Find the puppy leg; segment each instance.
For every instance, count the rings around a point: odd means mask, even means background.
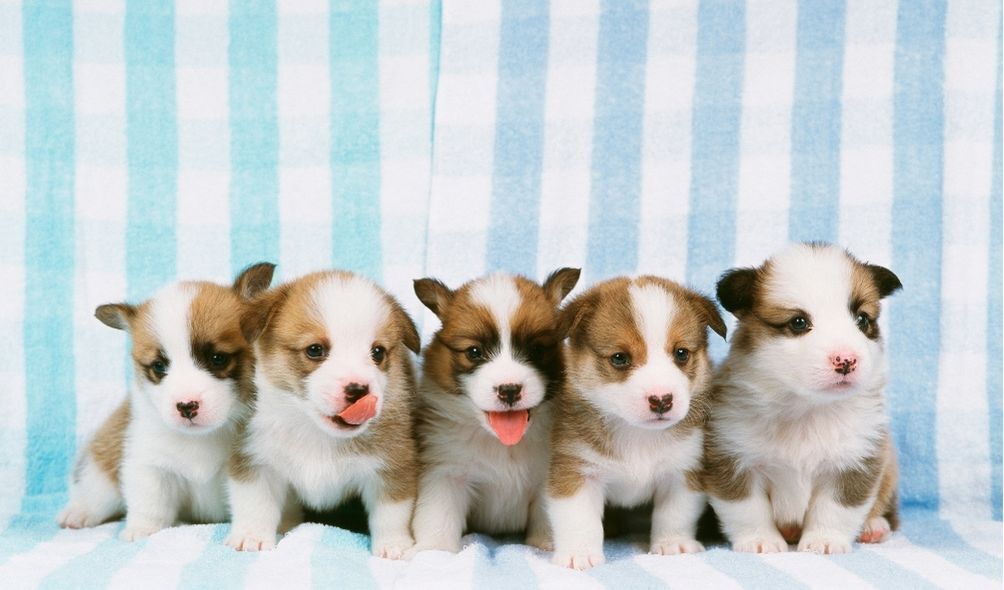
[[[805,551],[823,554],[838,554],[850,552],[852,544],[866,519],[871,503],[867,502],[857,506],[848,506],[838,502],[832,486],[824,486],[817,492],[810,505],[806,518],[805,528],[798,546],[799,551]]]
[[[668,555],[701,552],[705,547],[695,539],[697,523],[705,504],[705,494],[693,490],[680,478],[667,478],[657,486],[654,501],[651,536],[650,553]]]
[[[416,544],[411,553],[427,550],[441,550],[456,552],[460,551],[460,541],[465,526],[470,499],[470,493],[463,479],[449,475],[440,470],[425,472],[421,478],[413,523]]]
[[[710,501],[720,521],[723,531],[730,540],[735,551],[753,553],[770,553],[787,551],[788,545],[775,526],[771,504],[762,485],[753,485],[745,498],[734,500],[726,500],[711,496]]]
[[[85,453],[81,458],[74,480],[70,486],[70,500],[57,517],[58,524],[64,528],[79,528],[96,526],[124,512],[125,507],[123,498],[118,488],[108,475],[90,459],[89,453]]]
[[[605,499],[602,484],[595,479],[584,478],[579,489],[569,496],[560,498],[549,495],[547,499],[547,511],[551,525],[555,548],[552,563],[566,567],[582,570],[604,563],[602,518]]]
[[[288,485],[268,468],[260,468],[247,479],[229,478],[228,487],[232,517],[232,523],[230,533],[225,541],[227,545],[239,551],[262,551],[274,549],[276,542],[276,534],[280,524],[283,509],[289,493]]]
[[[410,528],[415,505],[414,499],[394,500],[381,491],[375,494],[364,494],[363,499],[368,515],[368,521],[371,538],[371,551],[374,556],[390,559],[403,559],[414,544]]]
[[[809,503],[812,491],[811,480],[792,471],[791,473],[775,473],[771,480],[771,487],[770,498],[773,511],[775,524],[788,544],[798,544],[801,535],[803,522]]]
[[[180,483],[175,476],[153,467],[132,465],[127,460],[122,468],[123,490],[126,506],[126,526],[120,534],[121,540],[132,541],[143,539],[162,529],[173,525],[176,520],[182,492]]]
[[[528,514],[528,520],[526,530],[525,543],[530,546],[535,547],[544,551],[553,551],[553,541],[546,509],[546,501],[542,494],[537,494],[531,499]]]

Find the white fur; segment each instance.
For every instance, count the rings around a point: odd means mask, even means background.
[[[803,310],[812,318],[812,331],[799,337],[780,336],[762,344],[750,353],[733,350],[716,378],[728,392],[723,402],[712,411],[712,427],[727,453],[735,455],[741,468],[752,470],[754,478],[753,495],[735,503],[712,497],[711,502],[736,550],[756,552],[784,551],[788,548],[776,527],[794,525],[804,528],[800,550],[834,553],[846,552],[862,527],[873,497],[857,508],[843,507],[833,499],[833,478],[839,472],[859,468],[866,457],[873,456],[888,425],[882,392],[885,382],[885,361],[881,342],[868,339],[859,330],[847,305],[851,287],[851,261],[837,248],[815,249],[799,245],[778,254],[772,267],[777,287],[770,292],[784,305]],[[827,357],[834,350],[851,350],[858,360],[851,384],[834,389],[833,382],[839,379]]]
[[[342,391],[347,382],[367,383],[378,400],[376,420],[388,388],[387,378],[374,364],[369,354],[379,327],[390,312],[381,295],[368,281],[354,277],[346,279],[334,277],[314,287],[312,312],[324,322],[332,350],[320,366],[306,380],[306,399],[274,387],[259,364],[255,378],[258,394],[255,412],[250,421],[244,450],[256,466],[254,476],[248,482],[231,479],[228,487],[233,508],[233,528],[225,544],[240,550],[266,550],[274,547],[284,511],[289,512],[298,501],[318,510],[333,508],[357,493],[368,511],[373,555],[398,559],[413,543],[409,528],[414,501],[391,502],[384,497],[379,472],[385,464],[380,458],[351,451],[351,437],[361,434],[369,422],[351,430],[339,428],[326,418],[348,407]]]

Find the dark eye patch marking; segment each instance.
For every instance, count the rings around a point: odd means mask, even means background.
[[[228,350],[213,342],[192,342],[191,347],[192,356],[198,367],[208,372],[218,379],[236,378],[239,366],[239,362],[242,352],[241,350]]]

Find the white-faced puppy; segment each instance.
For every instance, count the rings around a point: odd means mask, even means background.
[[[563,384],[559,303],[572,290],[580,274],[578,269],[564,268],[552,273],[542,285],[519,276],[496,274],[471,281],[454,291],[435,279],[419,279],[414,286],[419,299],[441,319],[443,325],[425,351],[419,430],[423,470],[413,525],[417,551],[428,549],[458,551],[464,530],[488,533],[525,533],[528,545],[550,548],[550,536],[540,494],[547,470],[552,398]]]
[[[723,529],[737,551],[754,552],[786,551],[789,542],[798,543],[798,550],[822,553],[846,553],[857,535],[863,541],[880,542],[897,526],[896,486],[897,468],[885,407],[886,365],[877,321],[881,299],[902,287],[898,278],[888,269],[860,262],[838,247],[801,243],[785,249],[759,267],[729,270],[718,283],[717,293],[722,305],[740,319],[728,358],[716,374],[711,415],[707,425],[705,486]]]
[[[249,382],[255,366],[248,334],[242,332],[241,321],[248,299],[269,286],[275,265],[262,262],[245,270],[230,288],[206,282],[182,282],[163,288],[151,299],[137,306],[123,303],[100,305],[95,316],[108,326],[130,332],[136,385],[127,399],[111,414],[79,457],[71,478],[69,502],[57,519],[61,526],[72,528],[95,526],[125,511],[126,525],[120,536],[127,541],[144,538],[179,521],[218,522],[227,519],[225,486],[226,470],[237,427],[250,408],[242,383]]]
[[[416,489],[417,464],[413,428],[414,374],[409,350],[419,352],[419,335],[410,317],[390,295],[368,280],[348,272],[331,271],[310,274],[263,294],[253,302],[253,311],[245,318],[250,330],[261,333],[255,344],[258,361],[254,381],[257,392],[254,413],[242,434],[231,466],[229,487],[233,516],[232,530],[225,543],[239,550],[255,551],[273,548],[286,509],[301,503],[318,510],[332,509],[351,496],[359,495],[367,510],[373,555],[399,559],[413,543],[410,527]]]
[[[706,389],[712,375],[707,352],[707,327],[724,337],[726,327],[712,300],[662,278],[645,276],[634,279],[616,278],[599,284],[570,302],[562,314],[569,327],[566,355],[568,382],[556,401],[556,416],[552,435],[553,452],[547,489],[547,509],[554,535],[554,564],[581,569],[604,563],[602,516],[605,504],[628,508],[653,502],[650,552],[661,554],[689,553],[704,550],[695,537],[697,522],[705,503],[697,478],[701,465]]]

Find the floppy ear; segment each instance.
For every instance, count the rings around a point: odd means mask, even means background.
[[[740,318],[752,308],[753,304],[755,283],[758,270],[751,268],[736,268],[728,271],[722,275],[717,284],[716,293],[719,301],[725,309]]]
[[[421,347],[420,337],[416,327],[411,317],[397,301],[392,301],[392,314],[401,329],[401,335],[402,341],[408,349],[417,354],[420,353]]]
[[[104,304],[97,307],[95,311],[95,317],[108,326],[117,329],[124,330],[128,330],[130,325],[130,320],[136,315],[136,307],[125,303],[115,303],[113,304]]]
[[[276,290],[266,292],[247,302],[241,316],[240,325],[242,333],[246,341],[251,343],[258,339],[265,330],[286,296],[287,291],[283,287]]]
[[[441,314],[453,298],[454,292],[442,282],[433,278],[424,278],[414,280],[414,290],[419,300],[436,315],[441,318]]]
[[[564,267],[554,271],[547,277],[542,286],[545,292],[555,305],[561,302],[576,285],[580,277],[581,271],[577,268]]]
[[[559,333],[562,337],[572,337],[583,320],[595,310],[597,294],[593,293],[587,292],[570,301],[560,312],[558,329]]]
[[[898,277],[890,270],[882,266],[870,264],[865,264],[864,266],[871,276],[880,293],[880,297],[884,298],[901,289],[903,286]]]
[[[714,302],[709,298],[697,293],[693,293],[692,300],[697,307],[699,314],[707,325],[716,333],[724,339],[726,339],[727,329],[726,325]]]
[[[268,288],[272,281],[275,265],[267,262],[259,262],[244,269],[236,278],[233,285],[233,289],[241,299],[249,300]]]

